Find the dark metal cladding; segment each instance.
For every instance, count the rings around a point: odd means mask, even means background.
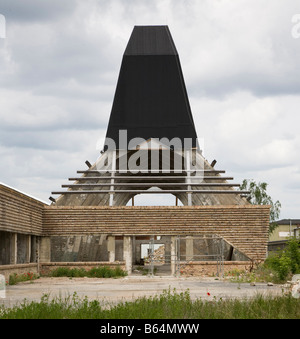
[[[169,30],[167,26],[135,26],[132,33],[123,57],[106,137],[114,140],[117,148],[124,148],[119,143],[119,130],[127,130],[127,141],[137,138],[147,139],[154,138],[171,140],[178,137],[184,147],[184,138],[192,139],[192,147],[196,147],[197,136],[191,111],[181,68],[178,54]]]
[[[169,30],[167,26],[135,26],[125,51],[123,55],[178,55],[177,51]]]

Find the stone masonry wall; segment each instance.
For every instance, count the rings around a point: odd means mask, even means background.
[[[120,207],[65,207],[45,206],[43,217],[43,232],[45,236],[90,235],[99,235],[103,234],[116,236],[137,235],[196,235],[215,234],[223,238],[236,249],[251,259],[256,261],[265,260],[267,253],[267,248],[269,221],[269,206],[248,205],[244,206],[225,206],[213,206],[145,207],[132,206]]]

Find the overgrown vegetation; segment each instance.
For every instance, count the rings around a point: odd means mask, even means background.
[[[271,253],[264,263],[261,264],[251,270],[245,271],[237,270],[233,270],[225,274],[225,279],[226,278],[233,282],[238,282],[242,283],[249,282],[264,282],[283,283],[290,279],[293,276],[291,275],[300,273],[300,240],[295,238],[291,238],[288,242],[286,248],[277,252]]]
[[[180,293],[175,291],[165,291],[160,295],[156,295],[148,298],[144,297],[131,302],[122,302],[116,305],[101,305],[100,301],[96,300],[89,301],[87,298],[80,299],[76,293],[66,298],[58,298],[50,299],[50,295],[44,295],[40,302],[23,302],[21,305],[10,308],[0,307],[0,319],[101,319],[285,319],[300,319],[300,299],[293,298],[290,294],[275,297],[258,295],[254,298],[241,300],[237,299],[217,299],[212,296],[210,301],[200,299],[192,300],[188,291]]]
[[[300,241],[295,238],[291,238],[288,242],[287,247],[282,250],[270,255],[266,260],[264,264],[265,267],[270,269],[274,271],[275,277],[280,282],[287,280],[292,274],[296,274],[300,273]]]
[[[98,266],[100,267],[95,267],[89,270],[86,270],[82,268],[59,267],[50,272],[50,276],[55,277],[81,277],[102,278],[114,278],[127,276],[127,272],[124,271],[121,267],[117,266],[116,268],[112,268],[104,266]],[[39,275],[31,272],[20,274],[14,273],[10,275],[8,281],[5,283],[9,285],[14,285],[18,283],[28,281],[32,281],[39,278]]]
[[[39,278],[39,275],[31,272],[26,272],[28,273],[19,274],[15,273],[10,275],[7,283],[9,284],[7,285],[14,285],[20,282],[28,281],[32,281]]]
[[[127,274],[121,267],[117,266],[116,268],[112,268],[104,266],[98,266],[100,267],[96,267],[89,269],[91,270],[86,270],[82,268],[59,267],[51,272],[50,275],[53,277],[83,277],[104,278],[112,278],[123,277],[127,275]]]

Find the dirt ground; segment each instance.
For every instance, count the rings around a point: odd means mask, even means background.
[[[40,301],[43,294],[49,294],[50,298],[59,297],[65,298],[73,295],[74,291],[81,298],[87,297],[89,300],[96,299],[101,301],[102,305],[116,303],[122,301],[128,301],[145,296],[147,297],[162,293],[165,290],[175,290],[179,293],[188,290],[192,298],[200,298],[209,300],[215,298],[250,298],[258,294],[267,295],[281,295],[284,290],[282,285],[269,286],[265,283],[256,283],[255,287],[247,283],[233,283],[220,279],[201,277],[169,277],[129,276],[128,277],[115,279],[91,278],[58,278],[42,277],[31,282],[26,282],[6,287],[5,298],[0,298],[0,305],[3,304],[9,307],[22,302],[26,299],[28,301]]]

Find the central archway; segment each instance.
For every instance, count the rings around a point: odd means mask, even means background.
[[[126,206],[183,206],[183,204],[179,198],[172,194],[162,194],[158,193],[152,194],[138,194],[134,195],[127,203]]]

